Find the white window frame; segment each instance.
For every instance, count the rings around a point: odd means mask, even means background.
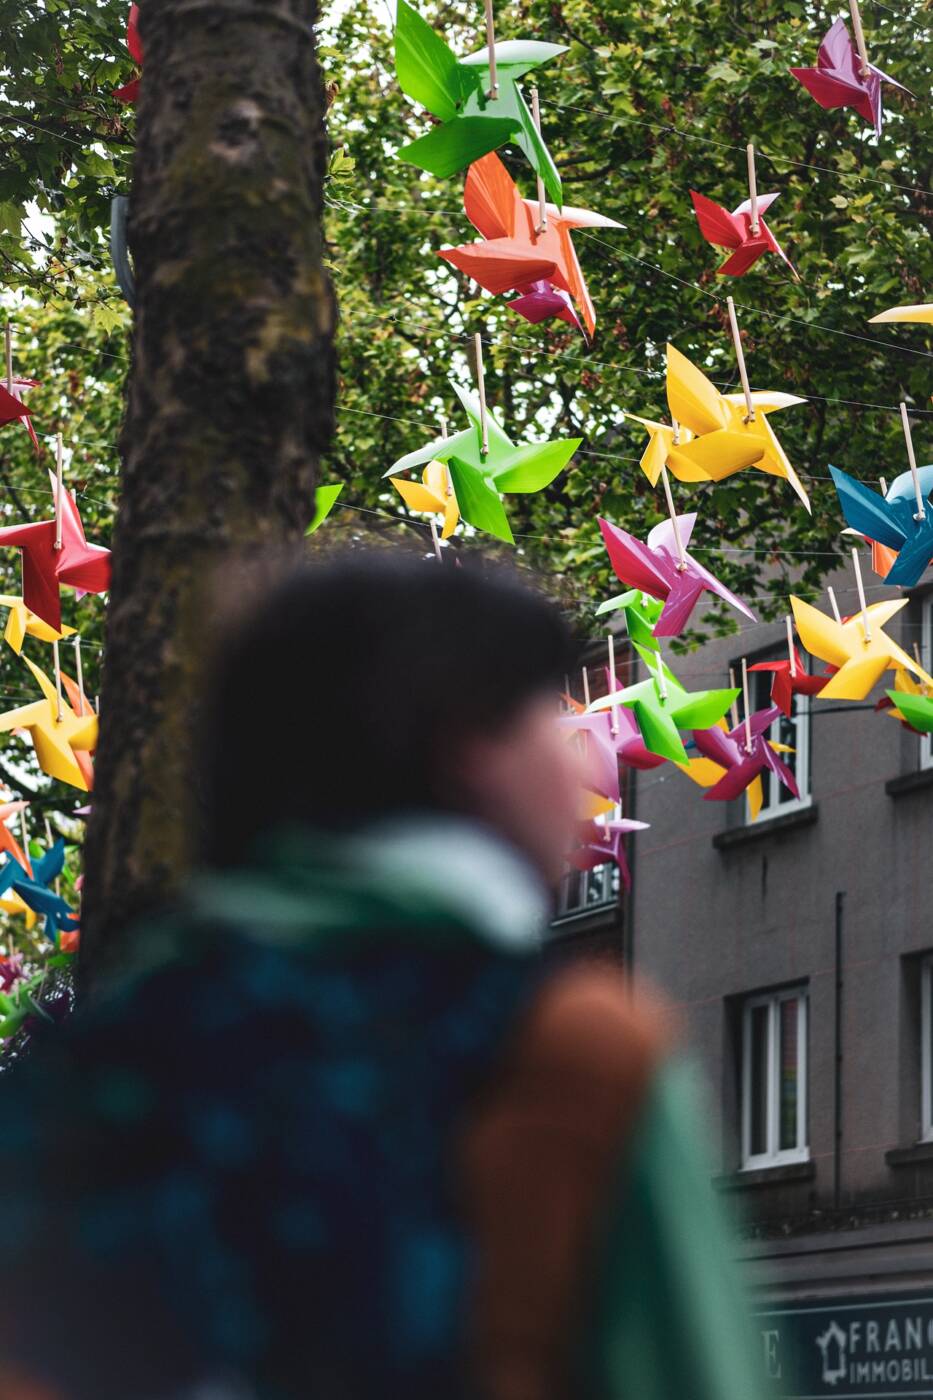
[[[928,1142],[933,1141],[933,953],[923,959],[921,968],[921,1141]]]
[[[930,672],[930,664],[933,657],[933,592],[923,597],[921,607],[921,656],[924,669]],[[919,761],[921,770],[933,768],[933,732],[921,736],[919,742]]]
[[[742,1170],[748,1170],[805,1162],[810,1159],[807,1126],[808,1000],[806,988],[798,987],[747,998],[743,1004],[742,1023]],[[797,1146],[791,1149],[779,1149],[780,1067],[778,1054],[780,1006],[791,999],[798,1003],[797,1071]],[[763,1006],[769,1007],[767,1055],[768,1100],[766,1129],[768,1148],[764,1153],[751,1154],[751,1110],[752,1106],[751,1061],[751,1023],[753,1010]]]
[[[788,797],[785,801],[780,801],[781,781],[774,775],[772,785],[772,800],[763,802],[757,821],[795,812],[810,807],[812,803],[810,776],[810,697],[799,693],[794,696],[795,710],[792,721],[795,729],[794,747],[795,751],[795,777],[800,794],[799,798]],[[767,737],[774,742],[780,742],[781,723],[783,716],[778,716],[773,723]],[[747,825],[752,823],[751,810],[746,797],[745,808]]]

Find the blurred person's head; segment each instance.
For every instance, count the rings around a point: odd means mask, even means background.
[[[230,632],[220,649],[207,696],[202,783],[205,857],[215,867],[246,862],[259,835],[277,826],[302,826],[328,833],[352,832],[380,820],[429,813],[459,814],[485,823],[525,855],[547,880],[557,880],[578,813],[581,775],[579,753],[554,724],[561,680],[573,661],[571,635],[554,605],[508,573],[437,564],[389,552],[359,552],[290,568]]]

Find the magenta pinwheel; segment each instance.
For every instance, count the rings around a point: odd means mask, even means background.
[[[546,280],[539,280],[532,283],[524,293],[508,302],[509,308],[531,323],[536,325],[550,318],[561,320],[575,329],[582,330],[582,326],[570,296],[567,292]]]
[[[696,519],[696,512],[676,516],[676,526],[672,520],[663,521],[651,531],[645,543],[601,517],[598,521],[614,571],[618,578],[630,588],[636,588],[663,601],[665,605],[652,634],[658,637],[678,636],[684,629],[697,602],[705,590],[727,602],[754,622],[755,616],[740,599],[688,553],[687,549]]]
[[[596,820],[580,823],[577,834],[582,844],[568,856],[569,863],[577,870],[586,871],[611,862],[618,867],[623,885],[627,890],[631,889],[631,873],[624,849],[624,838],[631,832],[648,829],[649,824],[631,819],[619,818],[603,821]]]
[[[38,387],[38,381],[14,376],[7,382],[0,384],[0,426],[16,421],[22,421],[25,425],[35,448],[38,450],[38,439],[31,420],[31,411],[23,402],[23,391]]]
[[[816,67],[790,68],[791,72],[823,108],[829,109],[850,106],[874,126],[876,134],[880,134],[883,122],[882,99],[882,84],[887,83],[905,92],[910,91],[870,62],[864,73],[861,59],[844,20],[839,17],[820,43]]]
[[[727,801],[737,798],[765,771],[771,771],[795,797],[799,797],[799,791],[792,771],[765,736],[781,712],[777,704],[749,715],[748,727],[744,722],[728,731],[718,727],[693,731],[693,738],[699,753],[726,769],[723,775],[704,795],[704,800]]]
[[[586,735],[586,752],[590,770],[588,778],[588,786],[601,796],[612,802],[619,802],[621,798],[618,768],[618,759],[611,731],[611,721],[609,713],[584,713],[577,712],[560,716],[557,721],[560,728]]]
[[[610,739],[618,759],[625,766],[644,771],[663,765],[668,759],[649,750],[646,746],[636,719],[631,710],[621,704],[610,711]],[[624,689],[617,676],[611,675],[607,666],[606,671],[608,693]]]

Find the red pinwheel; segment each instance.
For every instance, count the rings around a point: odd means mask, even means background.
[[[882,101],[882,84],[886,82],[905,92],[909,90],[871,63],[863,65],[844,20],[840,17],[834,23],[820,44],[816,67],[790,68],[791,72],[823,108],[828,109],[850,106],[874,126],[876,134],[880,134],[883,122]]]
[[[678,636],[684,629],[695,606],[704,591],[708,591],[721,598],[754,622],[755,616],[739,598],[686,552],[696,519],[696,513],[689,513],[660,523],[650,533],[646,542],[642,542],[603,518],[599,518],[599,525],[615,574],[629,588],[634,588],[664,601],[665,605],[652,633],[657,637]]]
[[[56,520],[52,520],[0,529],[0,546],[20,547],[23,552],[23,596],[26,607],[57,631],[61,631],[60,586],[72,587],[85,593],[103,593],[110,587],[111,559],[109,550],[87,542],[77,506],[72,494],[63,488],[61,504],[61,547],[56,549]],[[55,474],[50,473],[54,498],[57,487]]]
[[[757,663],[748,667],[749,672],[772,672],[774,676],[771,692],[771,700],[789,718],[793,717],[793,694],[818,695],[825,687],[834,672],[833,668],[822,674],[812,674],[808,672],[798,652],[795,647],[793,669],[788,658],[783,660]]]
[[[758,231],[754,233],[750,200],[746,200],[731,212],[698,192],[690,190],[700,231],[704,238],[713,245],[734,250],[717,272],[721,275],[741,276],[748,272],[761,256],[769,252],[776,253],[797,276],[795,270],[762,216],[778,196],[774,194],[758,195]]]
[[[618,867],[623,885],[627,890],[631,889],[631,873],[625,853],[624,840],[628,833],[649,828],[650,824],[625,818],[602,821],[595,820],[580,823],[577,832],[581,845],[569,855],[568,861],[577,870],[586,871],[611,862]]]
[[[38,387],[38,381],[13,376],[8,388],[6,383],[0,385],[0,427],[14,421],[23,421],[36,449],[38,450],[38,439],[31,421],[31,411],[25,404],[22,397],[23,391]]]
[[[800,797],[793,771],[783,761],[765,736],[780,713],[779,707],[775,705],[749,715],[748,728],[744,722],[729,731],[716,727],[692,732],[698,752],[724,768],[726,772],[704,795],[704,800],[729,801],[741,795],[763,771],[773,772],[795,797]]]
[[[144,59],[143,48],[138,26],[139,18],[139,7],[138,3],[132,3],[130,11],[127,32],[127,46],[132,57],[138,66],[142,67]],[[132,105],[138,100],[141,78],[138,76],[129,83],[114,92],[115,98],[128,105]]]
[[[580,227],[621,227],[615,221],[586,210],[547,204],[547,226],[541,230],[539,201],[523,199],[499,157],[493,152],[470,165],[465,185],[464,203],[467,216],[485,241],[441,250],[439,255],[469,276],[487,291],[497,296],[512,290],[533,295],[543,282],[567,294],[581,310],[587,332],[592,337],[596,322],[595,310],[571,239],[571,230]],[[560,314],[565,303],[559,298],[549,314]],[[527,306],[519,311],[527,318]]]

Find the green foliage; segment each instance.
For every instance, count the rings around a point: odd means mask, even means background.
[[[569,471],[545,491],[510,505],[520,555],[590,621],[595,603],[617,590],[597,534],[597,511],[641,535],[664,515],[664,504],[637,467],[645,438],[622,410],[665,418],[663,351],[668,338],[724,386],[739,388],[723,298],[736,295],[752,386],[797,392],[811,401],[773,416],[772,424],[811,493],[813,517],[808,517],[784,482],[749,471],[713,487],[674,487],[679,507],[701,510],[694,540],[701,558],[766,614],[780,611],[791,580],[811,590],[842,554],[841,520],[826,466],[830,461],[868,480],[907,469],[896,406],[902,397],[925,413],[930,389],[930,331],[922,326],[868,326],[868,317],[890,305],[929,299],[932,281],[929,230],[933,168],[929,103],[887,90],[888,118],[878,142],[853,111],[824,112],[788,73],[789,65],[811,64],[831,18],[793,0],[773,0],[744,11],[718,0],[634,6],[612,0],[530,1],[497,9],[498,35],[570,44],[569,53],[538,73],[544,130],[564,182],[564,199],[621,219],[626,229],[574,235],[598,312],[594,345],[556,322],[533,329],[435,257],[437,248],[476,237],[462,210],[462,175],[439,181],[395,160],[397,147],[430,129],[430,118],[397,90],[391,36],[382,9],[357,2],[336,21],[321,57],[337,95],[331,115],[331,138],[353,162],[354,179],[329,185],[328,236],[341,311],[339,429],[329,469],[350,483],[328,529],[356,539],[364,526],[394,539],[403,531],[427,545],[423,516],[401,524],[353,512],[354,505],[404,518],[404,508],[380,474],[390,462],[436,435],[439,413],[455,411],[448,375],[469,382],[468,340],[477,329],[485,336],[487,393],[515,440],[579,432],[586,440]],[[691,187],[732,208],[747,196],[744,146],[759,145],[758,189],[781,192],[768,221],[801,274],[797,285],[777,258],[765,258],[743,279],[716,278],[725,255],[701,240],[692,211]],[[868,4],[864,17],[869,50],[880,66],[921,95],[928,90],[932,50],[922,4],[910,0],[899,10]],[[484,43],[481,6],[421,7],[459,57]],[[506,158],[525,195],[535,195],[534,176],[519,153]],[[914,430],[920,461],[932,457],[928,416]],[[495,548],[489,539],[460,537],[463,550]],[[730,630],[728,615],[712,626]]]

